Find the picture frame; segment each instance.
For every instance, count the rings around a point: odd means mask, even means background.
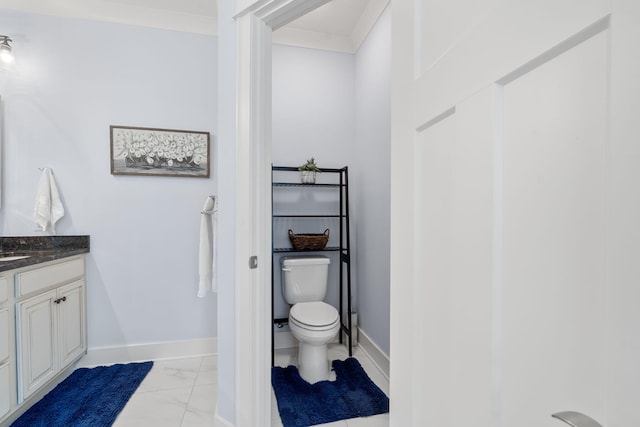
[[[110,141],[111,175],[136,175],[182,177],[209,178],[210,174],[210,132],[124,126],[111,125],[110,130]]]

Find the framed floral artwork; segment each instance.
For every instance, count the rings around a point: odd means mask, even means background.
[[[138,175],[196,177],[208,178],[210,174],[210,134],[206,132],[121,126],[110,126],[111,158],[111,175]]]

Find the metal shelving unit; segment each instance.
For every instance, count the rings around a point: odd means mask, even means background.
[[[272,242],[274,242],[273,235],[274,224],[279,220],[312,219],[333,219],[339,223],[338,245],[326,247],[320,250],[297,250],[290,247],[272,247],[272,317],[274,325],[288,323],[288,318],[274,318],[274,289],[280,285],[275,282],[275,255],[287,253],[324,252],[339,252],[339,311],[341,326],[341,332],[339,336],[340,343],[343,343],[343,334],[347,337],[349,353],[352,357],[352,336],[351,325],[352,303],[349,222],[349,200],[348,167],[333,169],[322,168],[322,176],[328,175],[337,176],[337,183],[329,183],[303,184],[294,181],[299,179],[299,171],[297,167],[279,166],[272,166]],[[303,214],[293,213],[275,213],[277,204],[273,195],[281,188],[287,188],[297,190],[301,192],[328,191],[335,190],[338,194],[339,202],[337,212],[327,213],[307,213]],[[274,181],[274,172],[280,175],[286,175],[287,179]],[[274,334],[272,334],[272,356],[274,348]]]

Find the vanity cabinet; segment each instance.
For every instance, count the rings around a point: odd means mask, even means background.
[[[50,263],[41,267],[17,273],[15,277],[16,287],[17,389],[19,404],[36,392],[86,352],[85,287],[84,256]]]
[[[75,364],[86,352],[86,277],[85,258],[89,250],[89,236],[28,236],[0,237],[0,427],[7,427],[68,375],[73,369]]]

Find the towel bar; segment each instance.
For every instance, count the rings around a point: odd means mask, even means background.
[[[603,427],[602,425],[590,417],[584,414],[578,412],[572,411],[565,411],[552,414],[552,417],[556,418],[568,424],[573,427]]]

